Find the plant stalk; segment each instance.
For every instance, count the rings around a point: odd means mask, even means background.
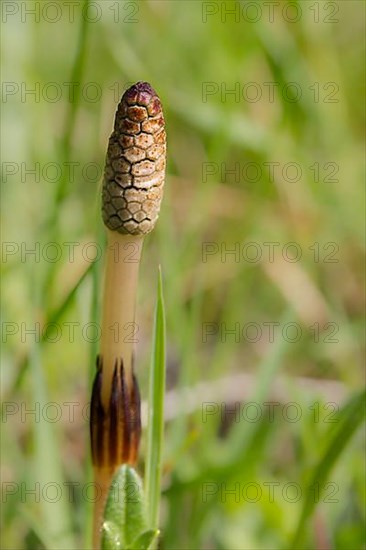
[[[100,352],[103,363],[102,394],[102,401],[104,408],[108,407],[112,385],[112,381],[116,360],[122,357],[128,388],[132,390],[132,369],[134,345],[137,340],[138,329],[135,323],[135,311],[138,276],[143,240],[143,235],[126,235],[107,230],[107,246],[104,285],[104,294],[102,310],[102,323],[101,348]]]
[[[139,82],[124,92],[117,109],[114,126],[108,145],[102,195],[102,217],[107,229],[107,238],[102,319],[102,333],[100,354],[97,359],[97,371],[92,390],[90,426],[92,458],[96,487],[93,530],[93,548],[100,549],[105,504],[114,473],[121,464],[136,465],[141,429],[139,388],[134,373],[134,345],[138,331],[135,322],[135,310],[138,273],[144,236],[153,229],[158,217],[165,177],[166,149],[165,124],[161,104],[157,94],[147,82]]]
[[[103,375],[101,379],[101,403],[104,411],[109,411],[116,363],[122,360],[127,395],[131,395],[134,387],[133,376],[133,364],[134,346],[138,332],[135,320],[136,297],[139,267],[143,242],[143,236],[139,235],[135,236],[122,234],[107,230],[107,245],[105,263],[104,290],[102,315],[100,360],[103,366]],[[94,465],[94,480],[96,489],[93,528],[93,548],[99,548],[104,509],[106,502],[110,485],[114,474],[119,465],[119,460],[117,463],[104,465]],[[115,439],[116,446],[118,446],[118,435],[111,434]]]

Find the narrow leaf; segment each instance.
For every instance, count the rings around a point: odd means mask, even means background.
[[[148,434],[146,464],[146,499],[148,507],[148,526],[154,529],[158,528],[162,461],[162,448],[164,424],[164,404],[165,382],[165,316],[163,295],[161,270],[159,269],[156,310],[155,315],[152,360],[150,372],[149,387],[148,422]]]

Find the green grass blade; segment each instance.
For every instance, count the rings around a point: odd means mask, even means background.
[[[364,418],[365,414],[365,406],[366,390],[355,395],[344,407],[340,415],[340,423],[335,427],[329,428],[332,432],[327,446],[320,460],[314,470],[309,487],[314,487],[315,483],[321,489],[324,485],[329,475],[331,470]],[[296,530],[290,548],[299,548],[302,544],[302,537],[307,520],[311,515],[316,505],[313,492],[310,488],[305,497],[304,503]]]
[[[49,486],[61,488],[64,482],[58,442],[53,425],[42,417],[34,425],[34,465],[28,483],[31,488],[37,482],[42,489]],[[73,540],[69,505],[64,498],[60,498],[54,502],[47,498],[41,498],[39,507],[41,520],[44,527],[44,537],[53,543],[47,548],[51,550],[65,550],[75,548],[75,541]],[[42,410],[43,406],[49,402],[47,388],[41,363],[40,346],[34,345],[30,357],[30,372],[32,381],[34,402],[39,404]]]
[[[91,271],[94,274],[96,267],[94,263],[91,263],[85,270],[78,280],[65,297],[60,305],[53,311],[47,314],[44,325],[53,324],[57,324],[62,316],[67,310],[72,303],[75,297],[77,291]],[[29,357],[27,354],[21,362],[19,366],[18,373],[11,391],[15,391],[19,390],[28,367]],[[46,338],[46,333],[42,333],[41,338],[41,342],[44,342]]]
[[[85,61],[87,53],[87,38],[89,26],[88,21],[84,14],[89,4],[89,0],[84,0],[80,20],[80,27],[78,39],[78,43],[72,70],[70,82],[79,84],[75,89],[73,100],[69,102],[68,109],[65,118],[65,124],[63,134],[63,139],[61,144],[62,154],[66,162],[70,160],[71,146],[73,134],[75,127],[76,116],[82,96],[80,83],[82,79],[85,67]],[[64,178],[60,178],[57,190],[55,205],[56,206],[65,198],[68,181]]]
[[[145,477],[146,497],[148,512],[148,523],[149,527],[154,529],[158,527],[159,515],[160,487],[162,464],[162,449],[164,422],[165,366],[165,316],[162,283],[162,277],[160,267],[159,269],[156,310],[155,314],[152,361],[151,365],[149,385],[148,434]]]

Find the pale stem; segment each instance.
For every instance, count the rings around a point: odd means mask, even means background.
[[[109,410],[110,398],[114,371],[117,359],[122,358],[125,376],[129,393],[132,389],[132,366],[135,340],[138,333],[135,323],[135,311],[138,274],[144,235],[135,236],[107,230],[107,244],[105,262],[104,289],[102,319],[102,331],[100,353],[102,361],[102,378],[101,399],[105,411]],[[101,542],[101,532],[104,510],[110,485],[115,471],[115,467],[94,467],[95,497],[93,531],[93,549],[99,549]]]
[[[138,332],[135,322],[135,310],[138,274],[143,241],[143,235],[126,235],[108,229],[104,286],[104,293],[102,317],[101,355],[103,367],[102,388],[102,404],[108,410],[114,369],[117,358],[122,358],[127,382],[130,390],[132,386],[132,365],[134,346]]]

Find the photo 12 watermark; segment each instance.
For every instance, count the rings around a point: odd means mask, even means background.
[[[64,401],[60,402],[54,401],[43,402],[37,401],[33,402],[29,401],[3,401],[1,404],[1,424],[8,424],[12,427],[16,424],[24,424],[31,427],[36,424],[45,423],[54,425],[59,423],[64,427],[74,424],[78,427],[83,424],[89,426],[90,422],[91,406],[91,402],[71,401]],[[140,416],[139,411],[131,409],[130,413],[124,420],[124,425],[135,425],[140,422]]]
[[[303,404],[293,401],[285,403],[274,401],[262,402],[250,401],[246,402],[236,401],[234,403],[218,402],[203,402],[201,408],[201,420],[203,424],[213,420],[219,420],[223,422],[229,419],[234,423],[251,423],[266,422],[273,423],[277,420],[293,424],[298,422],[305,418],[310,419],[316,424],[321,423],[330,424],[339,422],[339,405],[334,402],[321,403],[317,401],[305,406]]]
[[[203,344],[217,342],[225,343],[230,342],[239,344],[244,342],[255,343],[260,342],[271,343],[280,340],[290,343],[296,343],[305,340],[323,344],[338,344],[339,340],[338,336],[340,328],[338,324],[334,322],[327,322],[323,324],[316,322],[309,326],[305,326],[295,321],[284,323],[277,321],[265,321],[261,322],[253,321],[244,322],[238,321],[225,322],[207,321],[202,323],[201,336],[201,341]]]
[[[24,104],[46,103],[53,104],[60,102],[69,103],[73,103],[77,100],[85,104],[94,104],[100,102],[104,97],[113,98],[113,103],[118,104],[122,95],[134,82],[128,82],[122,83],[117,81],[110,84],[106,83],[104,84],[94,81],[81,82],[75,81],[50,81],[42,82],[18,81],[10,80],[1,82],[1,101],[5,104],[12,102],[16,102]]]
[[[13,185],[16,183],[26,184],[27,183],[40,183],[55,184],[61,181],[66,181],[70,184],[74,184],[82,182],[96,184],[101,180],[104,172],[104,166],[95,162],[82,163],[78,161],[68,161],[62,162],[50,161],[46,163],[36,162],[32,163],[23,161],[19,162],[11,160],[1,162],[1,175],[3,184]]]
[[[218,260],[222,263],[242,263],[257,264],[261,262],[273,263],[278,260],[284,261],[290,263],[296,263],[304,259],[318,263],[328,263],[330,264],[339,263],[338,255],[340,248],[338,243],[332,241],[322,243],[316,242],[309,244],[306,248],[297,242],[293,241],[282,243],[278,241],[252,241],[228,243],[224,241],[219,242],[212,241],[208,242],[202,242],[201,249],[201,258],[203,263],[211,263]]]
[[[274,481],[264,481],[262,482],[250,481],[245,483],[240,482],[226,483],[204,482],[201,487],[201,494],[202,502],[206,503],[214,499],[222,503],[230,502],[255,504],[262,500],[271,503],[279,502],[296,503],[304,500],[310,492],[313,503],[323,502],[327,504],[340,502],[337,496],[339,492],[339,484],[332,482],[327,482],[323,484],[316,483],[308,487],[303,487],[300,483],[293,481],[284,482]]]
[[[77,401],[66,401],[58,402],[54,401],[42,402],[37,401],[33,402],[27,401],[3,401],[1,404],[1,421],[3,424],[12,423],[29,424],[31,425],[43,422],[53,424],[60,423],[66,425],[75,424],[79,424],[80,420],[84,423],[89,424],[90,420],[90,402],[84,403]]]
[[[72,344],[76,342],[96,343],[101,341],[102,335],[102,326],[95,322],[82,323],[78,321],[73,321],[69,320],[61,323],[55,322],[49,322],[42,324],[38,321],[33,323],[8,321],[1,322],[2,344],[15,343],[21,344],[30,343],[38,343],[42,342],[50,344],[63,342]],[[106,328],[111,334],[113,343],[138,343],[139,324],[131,321],[122,325],[116,322]]]
[[[103,259],[106,251],[113,252],[109,256],[110,260],[116,264],[125,263],[139,263],[139,248],[137,243],[133,241],[123,243],[115,242],[109,243],[105,250],[97,241],[90,241],[82,243],[78,241],[73,241],[57,242],[53,241],[47,242],[3,241],[1,249],[1,259],[3,264],[12,263],[29,263],[72,264],[81,259],[86,263],[92,264]]]
[[[205,183],[212,181],[222,183],[257,183],[264,180],[274,183],[278,181],[284,182],[292,184],[302,181],[310,181],[316,183],[339,183],[339,164],[333,161],[328,161],[320,163],[317,161],[308,166],[304,166],[295,161],[284,162],[274,161],[269,161],[259,162],[249,161],[244,163],[236,162],[231,165],[225,162],[218,163],[214,162],[206,162],[202,163],[202,182]]]
[[[26,24],[31,22],[38,23],[46,23],[54,25],[60,22],[75,23],[81,19],[90,24],[95,24],[104,21],[112,22],[122,24],[135,24],[139,22],[139,17],[140,7],[139,2],[135,1],[120,2],[119,0],[112,1],[108,0],[90,1],[86,2],[79,0],[36,1],[32,0],[18,1],[12,1],[4,0],[1,4],[1,19],[3,24],[14,22]]]
[[[1,482],[2,504],[8,503],[11,499],[15,497],[22,503],[35,503],[46,502],[50,504],[63,500],[70,503],[75,503],[79,501],[94,503],[103,498],[103,489],[101,485],[95,482],[82,483],[73,481],[69,481],[61,483],[51,481],[47,483],[41,483],[37,481],[33,483],[8,481],[10,482]],[[122,485],[115,483],[110,490],[109,497],[116,503],[138,503],[141,499],[141,488],[136,482],[129,482]]]
[[[316,103],[334,104],[339,103],[340,97],[340,88],[338,83],[333,81],[321,82],[316,81],[305,84],[300,82],[293,81],[282,83],[275,81],[258,82],[254,81],[244,82],[207,81],[202,82],[201,97],[203,103],[209,102],[212,98],[217,99],[222,103],[230,102],[241,103],[257,103],[261,101],[272,104],[279,100],[288,103],[297,103],[305,99],[306,101]]]
[[[297,23],[306,17],[309,22],[331,24],[339,23],[339,7],[337,2],[328,1],[310,1],[302,2],[270,0],[260,2],[248,0],[227,2],[227,1],[215,0],[217,1],[203,1],[201,9],[201,18],[203,23],[218,22],[225,24],[235,23],[250,24],[261,22],[275,23],[278,22],[285,22],[289,24],[293,24]]]

